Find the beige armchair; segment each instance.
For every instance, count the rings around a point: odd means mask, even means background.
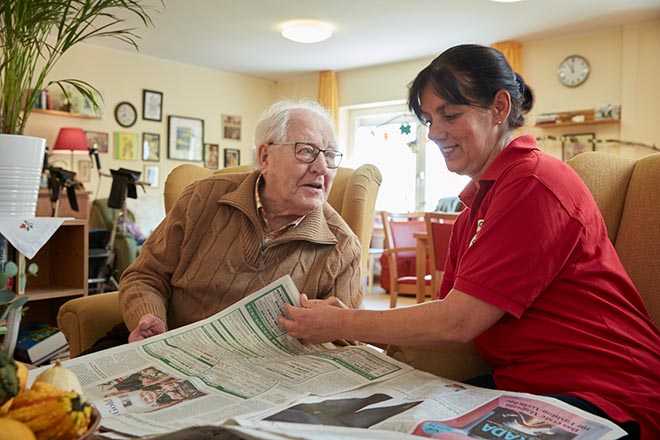
[[[660,154],[654,154],[637,160],[619,157],[601,152],[590,152],[573,157],[569,163],[582,178],[593,195],[605,219],[609,236],[633,282],[640,292],[654,323],[660,327],[660,273],[658,266],[660,259],[660,177]],[[462,380],[490,372],[491,368],[479,355],[474,346],[470,344],[448,344],[438,349],[403,346],[388,346],[388,354],[419,369],[456,380]]]
[[[366,164],[354,169],[339,167],[328,201],[338,212],[359,238],[363,249],[368,249],[372,231],[376,197],[382,180],[380,172],[375,165]],[[57,318],[58,326],[69,340],[71,356],[74,357],[89,347],[122,320],[116,292],[111,292],[78,298],[69,301],[60,308]],[[167,177],[164,189],[164,202],[167,213],[183,189],[192,182],[209,176],[216,173],[248,171],[251,167],[243,166],[223,169],[215,171],[191,164],[184,164],[175,168]],[[362,254],[362,270],[364,274],[368,255],[366,251]]]

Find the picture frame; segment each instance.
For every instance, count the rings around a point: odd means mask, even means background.
[[[123,132],[114,132],[114,157],[118,160],[133,160],[137,161],[139,158],[139,137],[137,133]]]
[[[149,184],[149,188],[159,188],[159,167],[156,165],[143,165],[143,177],[145,182]]]
[[[217,170],[215,169],[219,169],[219,144],[205,143],[204,156],[204,166],[207,168]]]
[[[240,165],[240,149],[226,148],[224,150],[224,167],[226,168]]]
[[[204,132],[204,122],[202,119],[178,116],[168,116],[168,159],[187,161],[195,161],[199,162],[203,161],[204,145],[203,146]]]
[[[149,162],[160,162],[160,134],[154,133],[150,133],[144,132],[142,135],[142,160]]]
[[[88,159],[84,160],[78,160],[78,171],[77,176],[80,181],[84,183],[90,182],[91,178],[91,161]]]
[[[91,152],[96,147],[99,153],[108,153],[108,147],[109,135],[107,132],[91,131],[85,131],[88,149],[89,148]]]
[[[162,120],[163,93],[158,91],[143,89],[143,99],[142,116],[143,120],[145,120],[161,122]]]
[[[230,115],[226,115],[222,114],[223,130],[223,138],[228,139],[236,140],[241,141],[242,120],[241,116]]]
[[[562,160],[567,161],[578,154],[589,151],[595,151],[595,133],[579,133],[577,134],[568,134],[562,135]]]

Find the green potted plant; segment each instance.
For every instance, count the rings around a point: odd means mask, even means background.
[[[33,217],[35,213],[45,145],[45,139],[22,136],[31,112],[40,96],[41,90],[51,85],[57,85],[66,96],[69,87],[90,101],[95,108],[99,108],[101,94],[89,83],[75,79],[48,80],[48,76],[54,66],[67,51],[79,43],[98,37],[108,37],[117,39],[138,48],[136,29],[127,25],[126,16],[136,16],[145,27],[153,24],[148,9],[137,0],[0,0],[0,116],[0,176],[8,176],[7,182],[0,180],[0,217],[12,216]]]

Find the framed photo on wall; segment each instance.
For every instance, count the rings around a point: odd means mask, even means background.
[[[168,159],[188,161],[202,161],[203,157],[204,121],[201,119],[177,116],[168,116]]]
[[[158,122],[162,121],[162,114],[163,96],[162,92],[144,89],[143,92],[143,103],[142,114],[144,120],[156,121]]]
[[[159,162],[160,160],[160,134],[152,133],[142,133],[142,161]]]
[[[215,144],[205,143],[204,162],[204,167],[211,169],[219,169],[219,145]]]
[[[241,116],[227,115],[222,115],[223,129],[223,137],[226,139],[241,140]]]
[[[566,134],[562,136],[563,141],[562,146],[562,160],[566,161],[578,154],[589,151],[595,151],[595,133],[581,133],[579,134]]]
[[[108,142],[109,136],[107,132],[89,131],[85,131],[86,141],[87,139],[87,145],[91,152],[92,149],[96,147],[99,153],[108,153]]]
[[[224,167],[231,167],[240,165],[240,150],[238,149],[224,148]]]
[[[159,185],[159,167],[156,165],[144,165],[144,170],[143,175],[144,181],[148,183],[150,188],[157,188]]]
[[[139,160],[139,141],[138,134],[126,132],[114,132],[115,146],[115,159],[122,160]]]
[[[87,160],[78,160],[78,171],[77,175],[81,182],[85,183],[90,182],[91,178],[91,162],[88,158]]]

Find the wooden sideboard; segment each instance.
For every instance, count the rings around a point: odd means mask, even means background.
[[[78,190],[76,192],[76,197],[79,209],[78,211],[74,211],[70,205],[66,190],[63,190],[60,196],[60,203],[58,217],[72,217],[78,219],[88,219],[91,206],[90,201],[92,191]],[[48,189],[41,188],[39,192],[36,214],[39,217],[50,217],[52,213],[52,207],[50,199],[50,193]]]

